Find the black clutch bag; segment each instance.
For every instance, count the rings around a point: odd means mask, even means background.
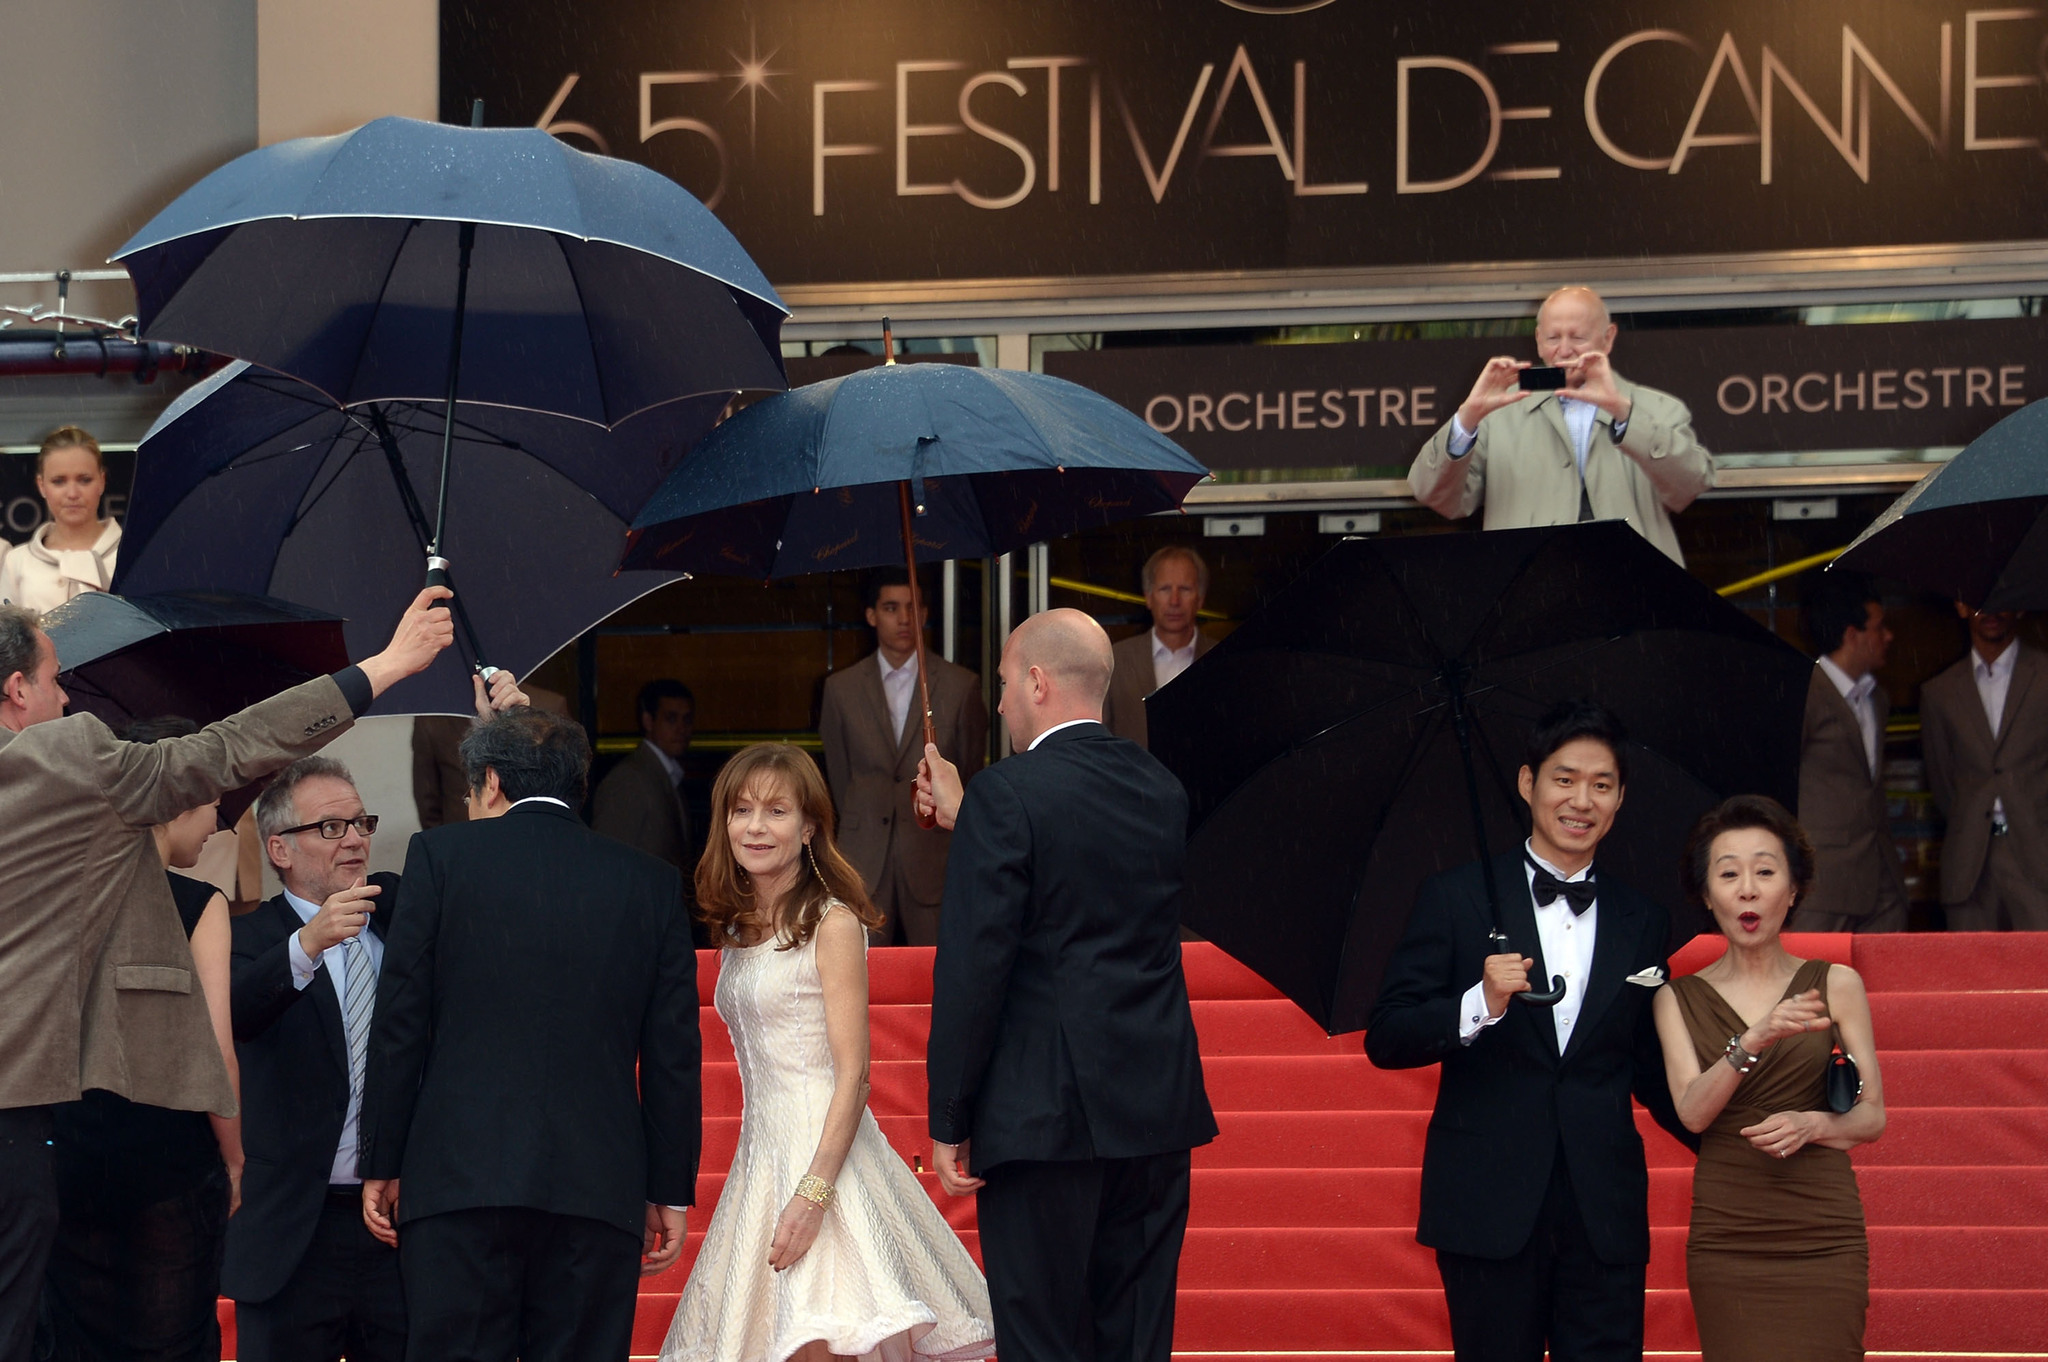
[[[1825,1096],[1828,1109],[1837,1114],[1846,1114],[1854,1107],[1862,1091],[1862,1083],[1857,1066],[1852,1056],[1842,1049],[1838,1029],[1834,1036],[1834,1047],[1827,1066],[1825,1077]]]

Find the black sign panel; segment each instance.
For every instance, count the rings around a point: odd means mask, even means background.
[[[2038,239],[2048,183],[2048,95],[2042,69],[2048,10],[1970,8],[1964,0],[1640,0],[1587,6],[1560,0],[1289,0],[605,0],[443,0],[440,85],[444,118],[466,122],[471,97],[484,97],[491,123],[538,123],[579,145],[649,163],[710,201],[778,285],[1154,275],[1214,275],[1491,261],[1551,261]]]
[[[1622,333],[1611,352],[1623,377],[1670,392],[1689,405],[1700,441],[1719,454],[1962,446],[2014,409],[2048,394],[2048,320],[2025,319],[1799,327],[1673,329]],[[1476,339],[1234,347],[1172,347],[1047,353],[1045,371],[1092,387],[1141,415],[1214,469],[1372,468],[1403,472],[1429,437],[1457,409],[1487,358],[1499,353],[1534,361],[1531,342]]]

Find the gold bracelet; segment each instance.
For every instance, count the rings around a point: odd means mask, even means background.
[[[813,1174],[806,1174],[799,1182],[795,1190],[797,1196],[813,1202],[822,1210],[828,1207],[836,1195],[834,1185]]]

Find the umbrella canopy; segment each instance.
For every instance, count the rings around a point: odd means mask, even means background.
[[[1677,861],[1686,831],[1701,813],[1727,794],[1758,791],[1793,805],[1810,660],[1730,606],[1618,521],[1541,529],[1344,541],[1147,704],[1152,750],[1186,785],[1191,798],[1187,924],[1265,976],[1333,1033],[1361,1028],[1424,877],[1518,845],[1528,834],[1527,811],[1515,788],[1528,733],[1544,710],[1561,698],[1590,697],[1615,710],[1629,730],[1630,776],[1614,832],[1600,848],[1599,866],[1668,906],[1683,936],[1699,921],[1677,890]],[[1453,718],[1454,696],[1469,716],[1472,763],[1464,762]]]
[[[1835,560],[1838,566],[1884,575],[1990,611],[2048,608],[2048,435],[2048,399],[2013,412],[1975,440],[1945,466],[1926,477],[1898,499]]]
[[[336,136],[281,142],[240,156],[182,194],[115,254],[136,281],[141,332],[248,360],[299,377],[344,406],[367,401],[441,401],[451,394],[451,330],[463,310],[456,399],[550,412],[608,426],[678,396],[785,386],[777,336],[787,309],[732,235],[686,190],[643,166],[584,153],[534,128],[465,128],[389,116]]]
[[[380,649],[419,587],[418,556],[426,535],[420,492],[437,477],[444,428],[439,404],[382,404],[343,411],[307,384],[237,363],[181,396],[143,438],[115,586],[125,592],[221,589],[273,596],[346,618],[348,655],[359,659]],[[614,571],[629,515],[723,408],[723,394],[658,407],[614,431],[516,409],[460,404],[454,429],[445,553],[467,557],[459,599],[489,661],[521,676],[597,621],[678,574]],[[475,657],[448,656],[381,696],[374,713],[472,713],[472,693],[464,663]]]
[[[766,398],[716,428],[668,479],[637,516],[623,565],[771,577],[905,562],[900,487],[909,484],[916,557],[921,562],[998,554],[1087,528],[1175,508],[1207,469],[1123,407],[1081,386],[1046,375],[943,364],[880,366]]]

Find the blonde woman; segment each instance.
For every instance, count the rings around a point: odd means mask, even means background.
[[[101,507],[106,485],[105,463],[97,440],[79,426],[63,426],[43,440],[38,456],[36,483],[51,518],[0,560],[0,601],[46,612],[84,592],[110,589],[122,530],[111,518],[101,519]]]
[[[869,1048],[866,934],[881,921],[856,874],[835,845],[831,797],[816,764],[801,748],[757,743],[731,758],[714,784],[710,842],[695,874],[699,910],[722,953],[715,1002],[733,1037],[744,1103],[736,1153],[663,1349],[663,1362],[820,1362],[831,1356],[964,1361],[993,1353],[988,1287],[965,1250],[867,1110]]]

